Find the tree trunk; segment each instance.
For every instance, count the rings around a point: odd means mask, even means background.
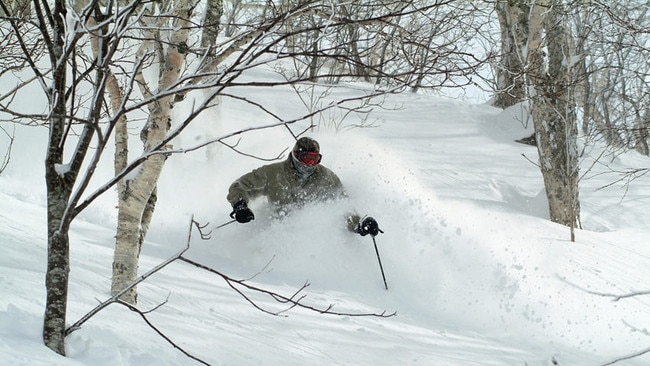
[[[69,273],[69,240],[67,230],[67,223],[63,222],[69,199],[71,194],[72,184],[66,181],[64,174],[58,170],[63,161],[63,142],[65,138],[66,114],[66,102],[64,98],[67,80],[65,64],[56,66],[63,55],[65,30],[63,21],[65,10],[64,2],[60,0],[54,3],[53,29],[50,62],[53,66],[52,73],[53,82],[49,97],[49,104],[52,111],[50,121],[50,132],[48,144],[48,150],[45,163],[45,174],[47,193],[48,244],[46,282],[46,305],[43,330],[43,339],[46,346],[61,355],[65,355],[65,347],[64,343]]]
[[[207,49],[207,47],[214,46],[219,32],[221,15],[223,15],[223,0],[206,0],[206,12],[201,41],[201,46]]]
[[[155,188],[166,158],[161,154],[156,154],[151,156],[144,162],[140,171],[133,179],[125,181],[123,191],[118,198],[118,222],[116,240],[116,249],[114,255],[111,294],[115,295],[137,278],[139,257],[141,248],[155,205]],[[146,136],[145,151],[150,150],[165,137],[170,127],[170,116],[173,103],[173,96],[169,96],[155,102],[157,106],[153,109],[143,135]],[[122,300],[132,304],[137,304],[137,290],[134,288],[122,296]],[[174,72],[169,69],[166,75]]]
[[[113,296],[137,279],[139,257],[142,244],[146,235],[155,207],[156,199],[156,186],[166,158],[164,154],[156,153],[148,157],[135,177],[120,183],[118,198],[118,220],[111,290]],[[165,52],[156,52],[164,56],[160,63],[159,77],[157,83],[159,91],[166,90],[179,80],[184,65],[190,26],[189,22],[194,4],[185,0],[175,8],[175,31],[171,35]],[[173,94],[152,101],[148,120],[141,134],[145,154],[151,152],[165,138],[171,127],[171,111],[175,102]],[[133,288],[122,296],[121,300],[133,304],[137,304],[137,289]],[[122,133],[121,137],[115,140],[122,144],[122,148],[126,148],[126,129],[118,129],[115,134]],[[117,171],[126,160],[115,165]],[[158,43],[156,47],[162,48],[164,44]],[[119,159],[127,159],[124,155]]]
[[[34,3],[34,11],[43,37],[47,39],[52,84],[43,89],[48,97],[49,113],[48,123],[49,131],[48,149],[45,164],[45,176],[47,191],[48,246],[46,281],[46,307],[44,316],[43,339],[45,345],[61,355],[65,355],[65,331],[69,275],[70,267],[69,263],[70,251],[69,230],[71,222],[81,209],[76,206],[94,171],[104,145],[100,144],[96,148],[97,155],[88,163],[84,180],[78,181],[79,174],[86,158],[100,119],[100,111],[103,105],[105,68],[101,66],[94,67],[95,75],[92,103],[87,108],[89,121],[83,124],[81,133],[73,132],[71,125],[75,119],[76,106],[68,104],[69,92],[68,75],[73,75],[78,71],[74,66],[70,67],[66,59],[69,55],[69,50],[77,46],[74,39],[70,39],[65,21],[67,12],[65,1],[55,0],[53,11],[39,3]],[[66,145],[71,142],[73,133],[77,139],[76,147],[70,153],[66,153]],[[52,29],[47,28],[45,17],[50,17]],[[64,157],[70,160],[64,165]]]
[[[525,97],[524,62],[526,42],[528,38],[529,26],[528,20],[530,7],[526,2],[509,0],[498,0],[495,4],[495,9],[498,16],[501,34],[501,63],[496,67],[497,91],[494,102],[494,106],[502,108],[506,108],[514,105],[522,101]]]
[[[112,295],[116,294],[127,286],[137,278],[139,257],[144,239],[155,207],[156,197],[155,189],[149,193],[144,176],[134,185],[142,185],[132,188],[130,183],[126,197],[119,198],[118,223],[116,241],[116,248],[114,254],[112,283],[111,290]],[[124,294],[120,299],[132,304],[137,304],[137,288],[135,287]],[[157,173],[150,168],[149,172],[153,175],[159,175],[163,163],[155,162],[153,163],[161,166]]]
[[[46,286],[47,292],[43,331],[43,337],[45,345],[54,351],[65,356],[65,329],[67,306],[69,270],[69,239],[67,234],[55,229],[50,228],[48,235],[48,256],[46,278]],[[49,227],[57,226],[58,220],[48,218]],[[53,207],[47,207],[49,211]]]
[[[570,69],[565,61],[570,58],[567,40],[569,36],[565,29],[561,15],[561,2],[554,0],[537,1],[531,14],[530,24],[529,53],[529,76],[534,93],[532,113],[537,142],[540,164],[547,195],[551,221],[575,228],[579,220],[578,185],[577,124],[572,91],[574,87],[570,77]],[[548,64],[545,60],[544,48],[548,53]],[[545,39],[541,38],[543,34],[547,35]]]
[[[645,109],[642,117],[636,126],[634,134],[635,138],[634,145],[635,143],[635,148],[639,153],[647,156],[650,155],[649,141],[650,139],[650,110]]]

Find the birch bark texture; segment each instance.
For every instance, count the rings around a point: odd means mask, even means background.
[[[147,57],[158,54],[158,78],[153,82],[146,80],[141,68],[136,78],[146,99],[159,94],[148,106],[149,116],[140,136],[144,146],[144,154],[160,149],[160,145],[170,131],[172,118],[171,112],[175,102],[175,95],[165,91],[173,88],[178,81],[184,68],[192,13],[196,3],[191,0],[183,0],[170,9],[173,31],[168,33],[168,39],[163,42],[160,37],[153,34],[147,36],[138,53],[139,57]],[[156,186],[166,159],[165,154],[153,153],[147,157],[138,171],[118,184],[118,218],[115,249],[112,270],[111,293],[114,296],[137,279],[139,258],[141,248],[152,218],[157,198]],[[127,130],[123,125],[116,128],[116,145],[115,168],[117,174],[127,165],[128,153],[128,143]],[[137,303],[137,288],[133,287],[119,299],[133,305]],[[149,26],[147,32],[157,32],[164,28],[162,23]],[[153,95],[147,85],[157,85],[157,90]],[[151,17],[157,22],[166,21]]]
[[[537,143],[540,169],[543,177],[548,202],[551,221],[575,228],[579,221],[578,179],[579,175],[577,143],[577,124],[573,91],[576,85],[571,79],[571,65],[570,36],[565,25],[565,15],[561,1],[555,0],[539,0],[531,6],[528,45],[528,86],[532,101],[532,114]],[[570,238],[574,239],[574,230]]]
[[[501,40],[501,57],[496,69],[496,83],[497,89],[494,102],[494,106],[502,108],[508,108],[526,99],[524,72],[526,43],[528,39],[530,6],[527,2],[511,0],[500,0],[495,3],[495,11],[499,21]]]
[[[65,132],[67,108],[64,96],[67,86],[67,68],[55,67],[64,56],[64,24],[62,16],[66,10],[62,0],[57,0],[54,5],[54,15],[50,43],[50,55],[49,60],[52,67],[52,82],[48,99],[48,104],[52,111],[52,116],[49,120],[49,136],[48,147],[45,164],[45,176],[47,191],[47,210],[48,236],[46,282],[46,305],[44,318],[43,335],[44,344],[57,353],[65,355],[64,339],[67,308],[70,251],[65,214],[72,191],[74,181],[70,179],[69,173],[62,174],[57,168],[63,164]],[[44,35],[49,33],[46,28],[41,28]]]

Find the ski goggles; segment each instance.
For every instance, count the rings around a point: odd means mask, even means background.
[[[294,155],[298,161],[299,161],[305,165],[310,166],[317,166],[320,162],[322,158],[321,154],[317,152],[301,151],[293,151]]]

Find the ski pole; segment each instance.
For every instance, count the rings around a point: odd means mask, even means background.
[[[376,241],[375,236],[372,236],[372,238],[374,246],[378,261],[382,276],[386,291],[388,288],[384,272],[378,249]]]
[[[228,225],[235,222],[236,220],[237,219],[232,219],[234,220],[231,220],[220,225],[214,228],[214,230],[215,230]]]

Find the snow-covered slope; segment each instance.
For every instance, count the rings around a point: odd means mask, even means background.
[[[398,313],[389,318],[324,315],[297,308],[275,317],[256,310],[216,275],[176,261],[139,286],[139,305],[144,311],[166,303],[147,315],[151,322],[186,351],[212,365],[551,365],[599,365],[650,347],[650,295],[616,301],[593,293],[623,294],[647,289],[650,274],[649,175],[634,180],[629,187],[618,184],[598,189],[620,178],[611,169],[648,167],[648,159],[631,153],[614,157],[608,155],[595,165],[585,156],[581,195],[583,226],[572,244],[567,228],[548,222],[540,173],[531,161],[536,161],[536,148],[512,142],[531,133],[520,109],[504,110],[437,97],[397,94],[386,102],[399,107],[373,111],[373,127],[357,129],[322,128],[309,134],[321,142],[324,164],[339,174],[349,194],[350,202],[314,204],[277,219],[261,199],[252,204],[257,219],[248,225],[232,224],[213,230],[210,240],[200,240],[195,231],[187,257],[251,284],[289,296],[306,283],[304,304],[346,313]],[[21,128],[9,169],[0,178],[0,365],[198,365],[164,341],[135,313],[115,304],[100,313],[67,338],[67,359],[53,354],[41,344],[46,245],[42,153],[43,136]],[[141,260],[143,273],[184,247],[191,216],[211,229],[229,220],[225,195],[230,181],[262,163],[217,145],[207,150],[170,157],[159,187],[159,204]],[[74,322],[108,296],[115,220],[112,197],[108,194],[73,225],[69,323]],[[206,114],[202,125],[176,145],[188,146],[248,124],[262,123],[243,105],[225,101],[222,110]],[[376,238],[390,290],[385,291],[371,238],[349,234],[341,219],[350,209],[376,218],[385,232]],[[238,147],[266,157],[276,156],[293,143],[284,129],[245,134]],[[270,298],[246,292],[256,303],[275,312],[287,308]],[[278,109],[292,109],[290,94],[283,99],[274,94]],[[648,354],[618,364],[649,365]],[[594,157],[596,146],[585,150]]]

